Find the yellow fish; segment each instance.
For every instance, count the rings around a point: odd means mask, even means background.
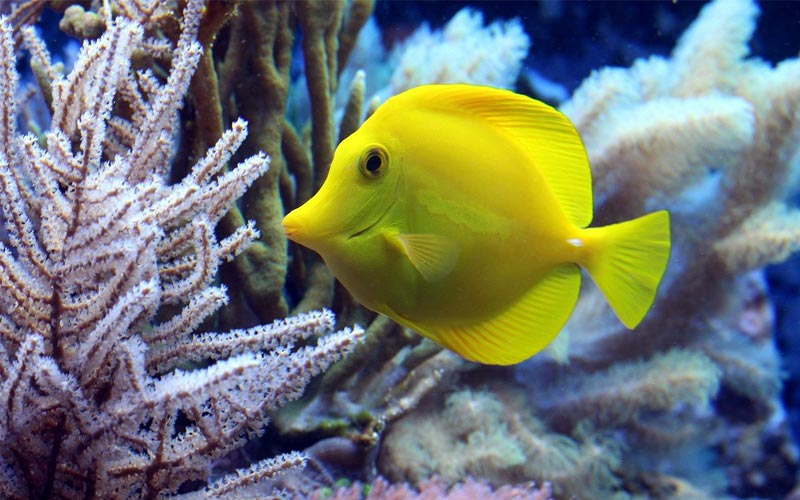
[[[579,294],[582,266],[595,281],[622,322],[633,329],[651,307],[670,254],[669,213],[661,210],[630,221],[598,228],[587,228],[593,213],[591,174],[586,151],[574,126],[563,114],[543,103],[505,90],[469,85],[428,85],[411,89],[387,100],[362,126],[337,147],[328,176],[317,195],[285,217],[282,224],[288,238],[319,253],[334,274],[358,301],[471,360],[489,364],[507,365],[523,361],[543,349],[557,336],[571,314]]]

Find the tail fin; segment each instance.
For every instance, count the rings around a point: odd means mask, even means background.
[[[635,328],[641,321],[654,301],[657,289],[665,271],[670,256],[670,220],[668,211],[662,210],[628,221],[599,228],[587,228],[587,242],[591,245],[588,257],[585,262],[581,262],[596,283],[623,324],[629,328]]]

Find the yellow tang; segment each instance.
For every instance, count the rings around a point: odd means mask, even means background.
[[[622,322],[631,329],[641,321],[652,304],[670,254],[669,214],[663,210],[626,222],[599,228],[586,228],[593,216],[591,176],[587,155],[576,129],[562,113],[538,101],[504,90],[470,85],[431,85],[414,88],[387,100],[360,128],[338,146],[327,178],[317,195],[285,217],[283,224],[287,237],[318,252],[335,275],[358,301],[473,361],[503,365],[517,363],[539,352],[557,336],[576,305],[581,279],[580,265],[589,272]]]

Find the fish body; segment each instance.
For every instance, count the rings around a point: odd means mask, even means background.
[[[625,324],[632,327],[640,321],[651,304],[669,256],[669,216],[664,211],[606,228],[586,228],[592,217],[591,177],[586,152],[576,131],[565,116],[541,102],[503,90],[467,85],[431,85],[414,88],[387,100],[357,131],[338,145],[328,177],[317,194],[283,219],[287,237],[318,252],[339,280],[362,305],[386,315],[472,360],[490,364],[512,364],[528,358],[552,342],[572,312],[580,286],[580,265],[589,270]]]

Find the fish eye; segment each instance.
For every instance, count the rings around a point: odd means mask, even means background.
[[[388,154],[386,150],[379,146],[373,146],[366,150],[362,155],[360,159],[360,169],[363,176],[372,179],[378,178],[384,174],[388,166]]]

